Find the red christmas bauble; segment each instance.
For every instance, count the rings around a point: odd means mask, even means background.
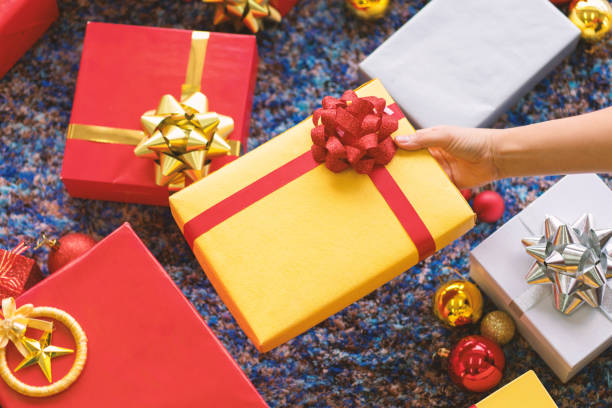
[[[461,192],[461,193],[467,202],[472,196],[472,190],[470,189],[463,189],[459,191]]]
[[[500,382],[505,364],[505,357],[501,348],[493,341],[482,336],[476,335],[472,335],[461,339],[451,352],[448,359],[448,371],[453,382],[462,387],[470,391],[479,392],[484,392],[491,389]]]
[[[70,233],[59,239],[56,245],[51,247],[48,258],[47,264],[49,273],[53,273],[81,255],[94,246],[96,242],[93,238],[86,234],[80,233]]]
[[[472,208],[480,220],[489,223],[493,223],[499,220],[504,213],[505,205],[503,198],[496,192],[487,190],[477,194],[472,203]]]
[[[572,0],[550,0],[552,3],[557,4],[562,4],[570,2]]]

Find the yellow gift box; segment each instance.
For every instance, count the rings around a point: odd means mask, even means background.
[[[207,177],[170,197],[170,206],[175,219],[186,237],[191,236],[193,251],[213,285],[244,331],[260,351],[267,351],[302,333],[405,271],[420,260],[417,248],[381,193],[369,177],[350,169],[335,174],[322,165],[317,165],[298,177],[277,188],[269,188],[268,179],[285,177],[285,169],[299,158],[308,156],[313,143],[310,135],[314,122],[309,118]],[[473,227],[475,218],[471,208],[428,151],[423,150],[415,152],[398,151],[386,169],[431,235],[437,251]],[[390,105],[394,102],[378,80],[373,80],[356,90],[358,97],[377,96]],[[191,228],[195,221],[206,223],[208,214],[212,212],[217,219],[195,236]],[[414,128],[403,117],[393,135],[414,133]],[[251,196],[254,184],[269,192],[254,200]],[[253,200],[239,209],[241,197]],[[236,209],[219,208],[228,203]]]
[[[511,382],[476,404],[470,407],[472,408],[557,408],[557,406],[540,381],[534,371],[529,371]]]

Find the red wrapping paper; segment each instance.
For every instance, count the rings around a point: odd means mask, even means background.
[[[58,11],[56,0],[0,0],[0,79],[43,34],[58,16]]]
[[[64,408],[69,407],[107,408],[112,407],[182,407],[253,407],[262,408],[267,406],[243,372],[128,224],[124,224],[88,252],[17,299],[17,306],[27,303],[57,307],[69,313],[80,323],[88,338],[88,354],[84,370],[74,384],[65,391],[54,396],[42,398],[26,397],[11,390],[4,382],[0,381],[0,403],[3,408],[22,408],[36,406]],[[33,385],[44,385],[46,381],[40,369],[35,365],[15,373],[19,379]],[[68,372],[74,360],[74,354],[52,359],[53,380],[57,381]],[[74,342],[64,326],[57,324],[51,343],[61,347],[74,347]],[[7,353],[9,367],[14,368],[22,358],[11,343]],[[35,337],[34,330],[29,330],[27,336]]]
[[[12,264],[9,270],[4,277],[11,279],[19,283],[15,286],[2,284],[4,279],[0,278],[0,299],[7,297],[16,297],[43,279],[42,273],[39,267],[35,261],[22,255],[17,255]],[[0,248],[0,260],[6,254],[8,255],[6,250]]]
[[[86,32],[70,123],[125,129],[141,130],[140,117],[146,111],[156,108],[162,95],[171,93],[179,100],[186,74],[192,31],[98,23],[89,23]],[[67,138],[61,177],[70,195],[75,197],[159,205],[168,205],[168,188],[156,185],[153,160],[134,157],[134,146],[102,143]],[[209,99],[209,110],[233,117],[236,126],[228,138],[240,141],[244,149],[247,142],[258,58],[254,35],[210,33],[206,52],[201,90]],[[232,160],[227,156],[212,160],[211,171]]]
[[[284,16],[297,4],[298,0],[270,0],[270,4],[278,10],[282,16]]]

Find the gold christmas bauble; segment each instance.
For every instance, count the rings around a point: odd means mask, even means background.
[[[473,283],[462,280],[454,280],[442,284],[436,291],[434,295],[433,307],[435,315],[443,322],[452,327],[478,322],[482,314],[483,299],[479,290]]]
[[[362,19],[369,20],[379,19],[379,18],[383,17],[386,12],[389,5],[389,0],[346,0],[347,6],[356,16]]]
[[[508,343],[514,336],[516,330],[514,321],[505,311],[497,310],[486,315],[482,320],[480,329],[482,335],[496,342],[501,345]]]
[[[608,0],[574,0],[569,7],[569,18],[581,31],[582,38],[589,42],[593,43],[601,40],[608,35],[612,27],[612,7]]]

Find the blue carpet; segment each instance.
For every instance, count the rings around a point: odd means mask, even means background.
[[[263,356],[251,345],[204,276],[167,209],[69,198],[59,179],[65,133],[69,118],[81,52],[85,25],[87,20],[204,30],[211,30],[212,6],[196,1],[152,1],[75,0],[59,2],[61,18],[0,82],[0,246],[13,247],[22,238],[38,236],[42,231],[58,236],[73,231],[84,231],[100,239],[125,221],[130,222],[272,407],[301,406],[332,407],[466,407],[485,396],[456,389],[445,373],[431,366],[430,357],[437,348],[450,345],[465,335],[478,332],[475,326],[452,331],[442,326],[431,313],[431,296],[437,285],[455,270],[467,275],[469,250],[553,184],[555,177],[503,180],[490,186],[505,196],[507,207],[503,220],[494,225],[480,224],[461,239],[378,290],[299,337]],[[366,23],[353,19],[340,0],[304,0],[279,24],[270,24],[258,38],[260,60],[249,146],[253,148],[308,116],[323,96],[358,86],[357,64],[427,2],[394,0],[391,14],[379,23]],[[583,43],[576,51],[496,123],[496,127],[512,127],[589,111],[608,106],[612,97],[610,47],[591,52]],[[567,384],[561,384],[523,338],[517,338],[503,349],[508,359],[502,385],[533,368],[560,407],[611,406],[612,352],[610,348]],[[43,264],[47,254],[37,253],[38,261]],[[232,32],[232,26],[222,26],[218,30]],[[491,301],[486,302],[486,311],[492,310]]]

